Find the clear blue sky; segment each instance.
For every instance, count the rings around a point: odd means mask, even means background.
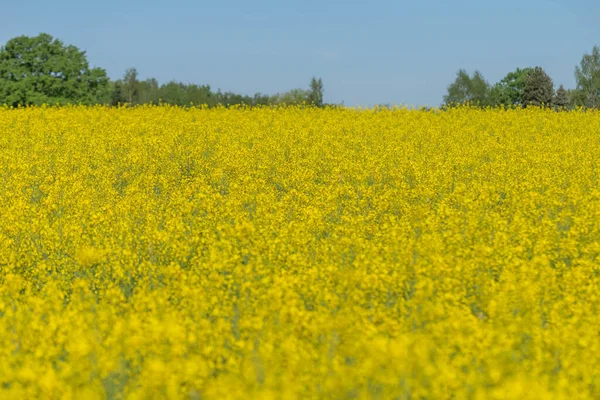
[[[300,1],[266,0],[195,1],[191,0],[151,1],[52,1],[30,0],[5,2],[1,6],[0,43],[19,35],[35,35],[43,31],[87,51],[89,64],[105,68],[112,79],[120,78],[127,67],[136,67],[142,78],[155,77],[161,82],[172,80],[210,85],[214,89],[250,94],[260,91],[269,94],[297,87],[306,88],[313,74],[323,78],[326,102],[341,102],[348,106],[380,104],[438,105],[459,68],[481,71],[492,84],[517,67],[542,66],[554,80],[556,86],[574,87],[573,70],[584,54],[600,43],[600,0],[504,0],[404,1],[304,0]]]

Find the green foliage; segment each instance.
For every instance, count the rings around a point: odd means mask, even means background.
[[[567,96],[569,100],[569,108],[585,107],[585,99],[586,99],[585,95],[583,91],[578,89],[571,89],[567,90]]]
[[[144,81],[139,81],[137,85],[138,91],[138,96],[137,101],[142,104],[152,103],[154,104],[158,104],[161,97],[160,86],[157,80],[153,78],[151,78]]]
[[[256,93],[252,99],[252,104],[255,105],[269,105],[270,103],[270,96],[260,93]]]
[[[193,84],[188,84],[172,81],[160,86],[156,79],[152,78],[142,81],[138,80],[138,71],[134,68],[129,68],[122,79],[113,83],[112,94],[112,104],[114,105],[127,103],[131,105],[144,104],[154,104],[165,103],[183,106],[206,104],[213,106],[217,103],[215,96],[210,90],[210,86],[206,85],[201,86]]]
[[[161,85],[153,78],[142,81],[138,80],[137,69],[129,68],[122,79],[111,83],[110,90],[110,103],[114,105],[127,103],[132,105],[152,103],[157,104],[162,103],[185,106],[206,104],[210,107],[218,105],[230,106],[243,104],[252,106],[265,105],[290,105],[306,103],[312,103],[319,106],[323,105],[322,93],[323,87],[322,80],[313,78],[310,90],[296,89],[270,96],[258,92],[253,96],[243,95],[231,92],[211,91],[210,85],[185,84],[181,82],[172,81]]]
[[[523,97],[524,93],[525,79],[527,75],[533,68],[526,68],[522,69],[518,68],[516,70],[507,74],[502,80],[495,84],[491,90],[491,98],[490,103],[494,105],[506,105],[504,106],[520,105],[524,105]]]
[[[530,72],[526,74],[524,81],[523,96],[523,101],[525,105],[542,106],[548,106],[552,104],[552,100],[554,96],[553,82],[552,80],[541,67],[537,66],[530,71]]]
[[[554,97],[552,101],[553,106],[557,108],[558,109],[564,109],[568,107],[570,102],[568,94],[563,85],[561,84],[556,92]]]
[[[109,84],[110,102],[109,100],[110,105],[116,106],[116,105],[125,103],[125,97],[123,93],[123,86],[122,81],[118,80],[119,81],[110,81]]]
[[[308,103],[323,107],[323,83],[321,79],[312,78],[309,90],[296,89],[270,96],[260,93],[250,96],[230,92],[212,91],[209,85],[186,84],[173,81],[161,85],[153,78],[140,81],[138,71],[134,68],[127,69],[122,79],[110,81],[102,68],[89,68],[85,53],[74,46],[68,46],[46,34],[41,34],[36,37],[21,36],[10,40],[0,50],[0,104],[18,105],[65,104],[75,103],[92,104],[99,103],[115,105],[124,104],[134,105],[151,103],[155,104],[164,103],[182,106],[206,104],[211,107],[221,104],[227,106],[243,104],[250,105],[290,105]]]
[[[194,84],[186,84],[179,82],[172,81],[159,87],[156,86],[155,92],[159,99],[154,98],[151,102],[161,102],[170,104],[174,104],[182,106],[188,106],[194,104],[198,105],[203,104],[214,105],[213,99],[213,95],[210,90],[210,86],[201,86]]]
[[[310,88],[307,99],[309,103],[311,103],[319,107],[323,107],[323,84],[321,78],[317,79],[313,77],[310,83]]]
[[[444,97],[444,102],[446,105],[470,103],[475,105],[486,106],[490,104],[490,86],[485,80],[483,76],[479,71],[475,71],[471,77],[463,68],[457,72],[457,76],[454,82],[447,88],[447,93]]]
[[[248,105],[253,105],[252,97],[245,95],[238,94],[233,92],[223,92],[219,89],[214,95],[214,100],[210,103],[206,103],[210,106],[218,105],[231,106],[243,104]]]
[[[600,108],[600,49],[598,46],[594,46],[591,54],[585,54],[582,59],[579,66],[576,66],[575,72],[575,76],[577,84],[577,90],[581,92],[581,96],[577,98],[583,104],[579,104],[587,107]]]
[[[252,96],[220,91],[213,92],[209,85],[188,84],[172,81],[161,85],[155,78],[140,80],[136,68],[127,69],[122,79],[110,82],[104,69],[89,67],[85,52],[72,45],[67,45],[47,34],[43,33],[35,37],[21,36],[9,40],[0,50],[0,104],[7,104],[11,106],[51,104],[131,104],[164,103],[182,106],[206,104],[210,107],[221,105],[230,106],[242,104],[251,105],[282,105],[311,104],[324,107],[322,78],[312,77],[308,90],[296,89],[270,96],[259,92]],[[594,46],[590,54],[584,54],[580,63],[575,69],[577,88],[567,90],[562,86],[554,93],[552,80],[541,67],[518,69],[509,73],[491,88],[480,72],[476,70],[471,76],[463,68],[458,71],[454,82],[448,86],[444,101],[445,106],[468,103],[480,106],[551,105],[559,109],[582,107],[600,108],[600,47]]]
[[[301,89],[293,89],[287,92],[276,94],[270,98],[271,104],[280,105],[293,105],[297,104],[308,103],[311,92],[307,90]]]
[[[127,69],[123,78],[122,87],[123,94],[127,103],[133,104],[138,101],[138,95],[139,83],[137,78],[138,74],[137,70],[134,68]]]
[[[49,35],[44,33],[35,37],[21,36],[11,39],[0,50],[0,104],[6,104],[14,106],[23,105],[60,104],[81,103],[86,104],[105,103],[110,100],[109,82],[105,70],[98,68],[90,68],[84,51],[80,51],[77,47],[65,44]]]

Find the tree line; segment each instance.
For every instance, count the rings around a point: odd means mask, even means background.
[[[467,103],[484,107],[488,106],[495,107],[502,106],[507,107],[532,105],[537,106],[553,107],[559,109],[570,109],[579,107],[592,108],[600,108],[600,47],[594,46],[590,54],[584,54],[580,63],[575,68],[574,74],[576,81],[576,88],[566,90],[562,84],[555,91],[553,79],[539,66],[523,68],[519,68],[509,73],[497,83],[490,85],[478,70],[471,75],[464,69],[458,71],[454,82],[448,86],[446,95],[443,100],[445,106],[457,105]]]
[[[323,83],[321,78],[312,77],[308,89],[293,89],[289,91],[272,95],[258,93],[253,96],[244,95],[231,92],[213,91],[209,85],[190,84],[173,81],[161,84],[154,78],[140,80],[136,68],[127,69],[122,79],[114,80],[109,79],[104,68],[90,68],[85,52],[72,45],[68,45],[46,33],[34,37],[20,36],[9,40],[0,50],[0,105],[19,106],[51,104],[106,104],[115,106],[121,104],[158,104],[163,103],[182,106],[197,105],[207,105],[211,107],[218,105],[273,105],[312,104],[323,107]]]
[[[173,81],[161,84],[154,78],[140,80],[136,68],[128,68],[121,79],[111,81],[103,68],[90,68],[85,52],[72,45],[68,45],[46,33],[34,37],[20,36],[9,40],[0,50],[0,105],[19,106],[50,104],[105,104],[109,105],[163,103],[184,106],[205,104],[211,107],[218,105],[273,105],[312,104],[323,107],[323,81],[313,76],[307,89],[298,88],[272,95],[257,93],[252,96],[229,92],[215,91],[208,85],[191,84]],[[563,109],[579,107],[600,108],[600,47],[594,46],[590,54],[584,54],[580,64],[575,67],[576,88],[566,90],[562,84],[555,91],[553,81],[541,67],[518,68],[493,85],[489,84],[478,70],[470,75],[464,68],[458,71],[454,82],[448,86],[443,102],[444,106],[468,103],[484,107],[506,107],[536,105]]]

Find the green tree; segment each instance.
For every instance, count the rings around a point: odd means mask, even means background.
[[[98,68],[90,68],[86,56],[85,52],[72,45],[67,45],[47,34],[43,33],[35,37],[21,36],[9,40],[0,50],[0,104],[4,103],[15,106],[22,105],[58,104],[81,103],[86,104],[103,103],[110,101],[109,82],[105,70]]]
[[[147,104],[151,103],[154,104],[158,104],[160,100],[160,86],[158,82],[155,78],[150,78],[143,81],[139,81],[137,84],[137,101],[141,104]]]
[[[299,89],[293,89],[287,92],[277,94],[271,97],[271,104],[280,105],[293,105],[305,103],[309,101],[310,91]]]
[[[569,100],[569,107],[572,108],[581,107],[585,106],[585,95],[582,91],[575,88],[576,89],[568,89],[567,92],[567,96]]]
[[[457,72],[456,80],[452,84],[448,86],[447,93],[444,97],[444,103],[447,105],[469,103],[481,106],[485,106],[490,104],[490,86],[479,71],[475,71],[471,77],[463,68]]]
[[[581,97],[580,97],[582,104],[577,104],[595,108],[600,107],[600,49],[598,46],[594,46],[591,54],[585,54],[582,59],[579,66],[576,66],[575,71],[575,76],[577,84],[577,90],[581,92]]]
[[[561,84],[557,90],[552,101],[552,105],[557,108],[560,109],[564,109],[568,107],[570,102],[570,100],[567,92],[562,84]]]
[[[323,107],[323,86],[322,79],[314,77],[311,79],[309,92],[307,98],[309,103],[311,103],[319,107]]]
[[[270,103],[270,96],[263,94],[259,92],[260,93],[255,93],[252,100],[252,105],[258,106],[259,105],[269,105]]]
[[[215,95],[215,104],[219,104],[227,106],[237,105],[241,104],[252,105],[252,97],[231,92],[223,92],[219,89]]]
[[[503,105],[507,106],[516,105],[523,105],[523,97],[525,82],[525,78],[532,68],[526,68],[522,69],[518,68],[516,70],[507,74],[502,80],[495,84],[491,90],[491,98],[490,103],[494,105]]]
[[[523,101],[525,105],[544,106],[542,105],[549,106],[552,104],[552,100],[554,96],[553,82],[552,80],[541,67],[537,66],[526,75],[524,83],[523,94]]]
[[[211,92],[209,85],[203,85],[189,84],[184,86],[186,94],[185,99],[187,103],[186,105],[192,104],[196,105],[200,105],[204,104],[208,105],[212,105],[213,99],[213,95]]]
[[[184,103],[186,102],[183,84],[175,81],[171,81],[167,83],[160,86],[160,100],[164,103],[175,105],[190,105]]]
[[[110,105],[115,106],[122,104],[126,102],[125,97],[123,93],[123,86],[121,80],[111,81],[109,83],[110,100],[109,101]]]
[[[122,89],[124,97],[126,102],[130,104],[136,104],[138,101],[139,84],[138,77],[138,73],[136,68],[128,68],[125,73],[122,82]]]

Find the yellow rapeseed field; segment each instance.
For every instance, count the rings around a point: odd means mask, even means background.
[[[305,398],[458,399],[600,399],[600,111],[557,112],[543,109],[485,110],[458,108],[445,112],[401,109],[287,108],[190,108],[144,106],[132,108],[87,107],[0,109],[0,398],[145,399]]]

